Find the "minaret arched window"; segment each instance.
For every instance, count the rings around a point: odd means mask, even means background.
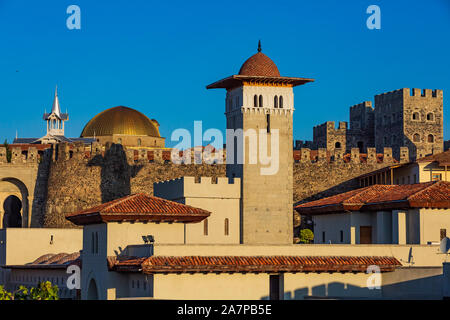
[[[429,134],[428,137],[428,139],[427,139],[429,143],[433,143],[434,141],[434,136],[431,134]]]
[[[417,133],[413,135],[413,141],[416,142],[420,142],[420,135]]]
[[[283,108],[283,98],[281,95],[279,98],[279,107],[282,108]]]
[[[274,100],[274,108],[278,108],[278,96],[275,95]]]
[[[258,107],[258,99],[257,95],[254,95],[254,107]]]
[[[263,97],[261,94],[259,97],[259,107],[263,107]]]

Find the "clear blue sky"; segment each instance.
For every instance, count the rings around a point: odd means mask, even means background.
[[[295,88],[294,139],[312,139],[312,126],[329,120],[348,121],[348,106],[373,98],[375,94],[406,87],[444,89],[444,139],[450,139],[448,96],[450,92],[450,0],[408,1],[320,1],[92,1],[76,0],[40,1],[0,0],[0,139],[13,140],[17,129],[20,137],[39,137],[45,134],[44,109],[50,110],[55,85],[58,84],[60,101],[63,111],[67,108],[71,117],[66,130],[67,137],[77,137],[88,120],[104,109],[119,105],[135,108],[160,122],[162,135],[168,138],[175,128],[192,129],[194,120],[203,120],[203,128],[225,128],[224,90],[205,90],[206,85],[237,72],[244,61],[256,51],[258,38],[262,41],[263,52],[274,60],[283,76],[315,77],[316,82]],[[81,9],[81,30],[69,30],[66,26],[66,7],[76,3]],[[366,26],[366,9],[371,3],[381,7],[381,30],[369,30]]]

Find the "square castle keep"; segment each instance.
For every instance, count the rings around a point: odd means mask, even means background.
[[[443,128],[443,90],[402,88],[375,96],[375,108],[369,100],[350,107],[350,128],[346,122],[340,122],[336,129],[335,121],[328,121],[313,128],[313,141],[296,141],[296,149],[303,148],[315,149],[320,148],[325,148],[333,153],[335,149],[341,149],[345,152],[357,147],[361,153],[367,152],[367,148],[376,148],[376,152],[381,153],[386,146],[392,148],[394,157],[399,158],[400,147],[407,147],[412,160],[444,151]]]

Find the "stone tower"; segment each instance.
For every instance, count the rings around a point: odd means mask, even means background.
[[[227,90],[225,111],[227,127],[227,177],[241,177],[242,189],[240,226],[241,224],[240,242],[246,244],[291,244],[293,231],[292,221],[293,203],[293,118],[294,106],[293,87],[313,81],[313,79],[288,77],[281,77],[276,65],[271,59],[261,52],[261,47],[259,42],[257,53],[244,62],[238,75],[233,75],[209,85],[206,89],[223,88]],[[272,158],[268,161],[265,155]]]
[[[375,96],[375,144],[378,152],[385,146],[392,146],[393,150],[398,150],[403,146],[408,147],[409,153],[413,159],[422,157],[429,154],[443,152],[443,90],[419,89],[414,89],[404,88]]]

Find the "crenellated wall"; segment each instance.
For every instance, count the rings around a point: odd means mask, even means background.
[[[153,194],[153,183],[187,176],[198,177],[225,177],[225,164],[195,164],[193,152],[191,149],[191,164],[175,164],[170,161],[170,150],[126,150],[120,145],[93,145],[91,149],[73,145],[59,144],[56,149],[58,156],[53,156],[54,161],[49,161],[48,194],[46,198],[43,225],[50,227],[75,227],[63,218],[66,213],[90,207],[132,193],[142,192]],[[409,161],[407,148],[402,148],[402,158],[398,160],[393,158],[391,148],[385,148],[383,153],[376,153],[374,148],[369,148],[367,153],[359,153],[359,149],[353,148],[349,154],[337,148],[333,154],[325,149],[313,150],[306,149],[294,150],[293,183],[293,202],[303,201],[344,192],[359,186],[355,177],[396,163]]]

